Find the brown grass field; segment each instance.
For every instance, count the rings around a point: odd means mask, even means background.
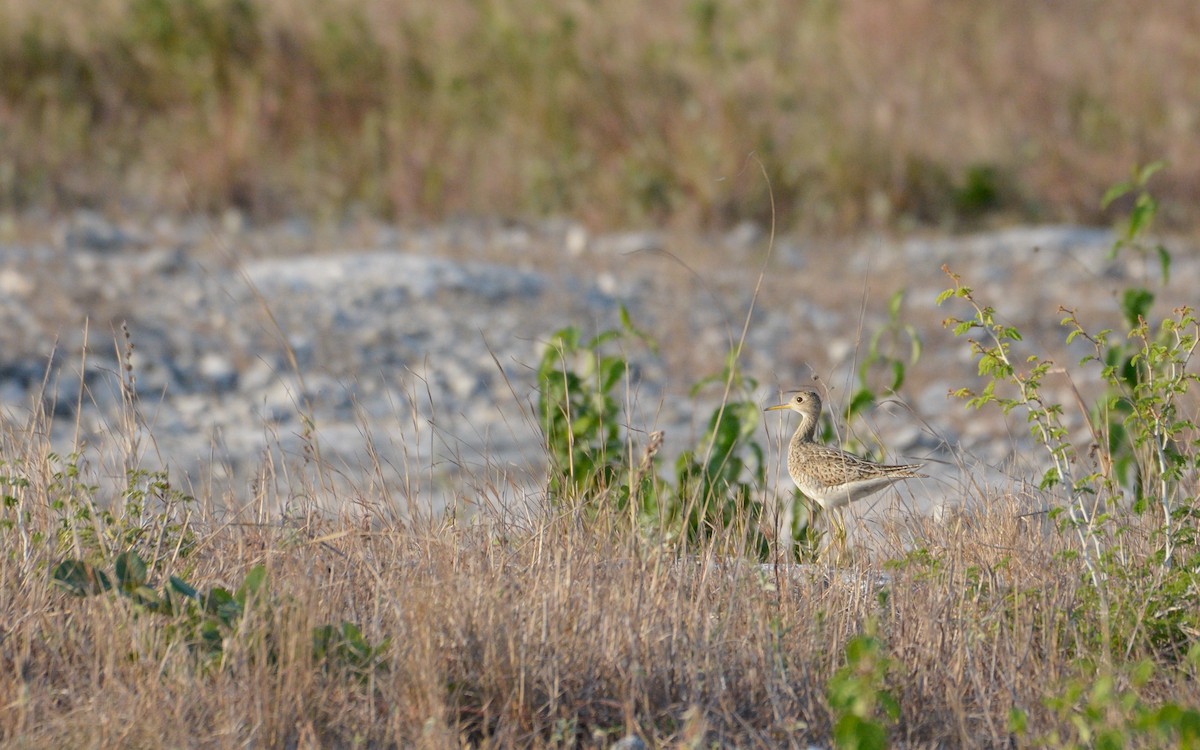
[[[890,519],[819,555],[786,539],[774,504],[792,489],[738,470],[736,478],[706,486],[629,437],[644,426],[622,423],[599,465],[579,478],[555,471],[584,453],[584,440],[557,447],[552,437],[534,466],[492,465],[450,489],[456,502],[433,513],[426,496],[385,491],[384,474],[434,476],[434,466],[331,466],[298,405],[304,452],[219,495],[180,485],[154,458],[154,431],[126,378],[109,433],[90,445],[34,407],[0,409],[0,748],[606,748],[635,734],[647,747],[1200,748],[1200,410],[1195,394],[1198,323],[1184,306],[1095,345],[1114,360],[1105,376],[1089,370],[1083,439],[1066,428],[1033,359],[1008,370],[997,354],[1010,334],[987,307],[961,333],[998,347],[971,353],[966,379],[979,389],[996,382],[1014,420],[1033,412],[1038,459],[1071,470],[984,490],[966,467],[940,488],[958,511]],[[649,11],[637,2],[400,0],[10,0],[0,5],[0,231],[26,211],[40,227],[63,211],[94,206],[111,215],[235,211],[257,218],[302,217],[422,224],[457,217],[572,217],[590,227],[651,226],[701,233],[748,219],[812,233],[936,226],[944,230],[1015,221],[1099,221],[1127,214],[1140,187],[1105,214],[1096,198],[1135,166],[1164,160],[1177,166],[1154,177],[1156,228],[1195,231],[1200,180],[1200,3],[669,0]],[[759,422],[736,450],[778,458],[781,446]],[[1112,303],[1128,320],[1141,292],[1128,277],[1111,277]],[[917,316],[971,315],[969,291]],[[1122,252],[1161,257],[1141,233]],[[681,517],[716,507],[691,534]],[[686,320],[663,321],[687,349]],[[761,282],[764,302],[793,288]]]
[[[383,498],[371,483],[382,467],[362,466],[361,482],[333,511],[316,509],[328,480],[316,446],[295,466],[264,465],[259,481],[227,498],[186,498],[165,474],[138,471],[152,440],[131,397],[108,442],[66,457],[52,452],[45,417],[7,418],[0,435],[0,743],[7,747],[604,747],[632,733],[656,747],[808,747],[880,747],[845,729],[848,714],[877,729],[896,747],[1087,747],[1106,737],[1136,748],[1195,739],[1199,704],[1194,541],[1180,535],[1176,571],[1159,564],[1161,526],[1153,513],[1120,513],[1117,527],[1099,526],[1108,554],[1102,587],[1093,584],[1080,535],[1028,510],[1055,497],[1014,483],[1011,492],[980,496],[967,473],[955,489],[967,507],[953,516],[898,520],[864,542],[800,565],[775,554],[759,562],[734,530],[741,521],[770,526],[772,517],[737,519],[701,542],[669,542],[670,530],[631,526],[609,490],[552,504],[538,493],[524,511],[500,503],[506,471],[497,466],[456,514],[429,515],[416,498]],[[143,589],[76,597],[50,578],[64,558],[91,562],[120,587],[114,560],[133,549],[147,562]],[[249,586],[232,618],[186,606],[156,611],[172,574],[201,592]],[[293,490],[280,498],[278,478],[286,469]],[[359,630],[342,639],[344,622]]]
[[[961,225],[1016,219],[1090,222],[1103,218],[1095,197],[1138,165],[1161,159],[1182,166],[1159,184],[1167,224],[1194,227],[1200,177],[1184,166],[1200,159],[1199,7],[1189,0],[1145,4],[1072,0],[1060,2],[844,2],[668,0],[649,13],[643,3],[526,0],[423,2],[388,0],[100,0],[94,3],[12,0],[0,9],[0,208],[96,206],[117,212],[198,211],[234,207],[257,216],[373,214],[411,223],[459,215],[516,216],[571,215],[598,227],[658,223],[717,226],[770,214],[770,202],[751,154],[767,166],[780,217],[809,230]]]

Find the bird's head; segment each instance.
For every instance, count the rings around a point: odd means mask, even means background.
[[[793,395],[789,400],[784,403],[768,407],[766,411],[789,409],[798,413],[815,418],[819,415],[821,407],[821,399],[818,393],[812,390],[801,390]]]

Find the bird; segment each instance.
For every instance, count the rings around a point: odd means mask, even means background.
[[[928,477],[917,472],[924,464],[887,465],[874,462],[836,448],[819,444],[814,439],[820,416],[822,403],[820,395],[814,390],[801,390],[784,403],[768,407],[766,411],[789,409],[801,415],[800,423],[789,443],[787,464],[789,475],[803,494],[826,511],[837,511],[852,502],[869,496],[895,483],[906,479]],[[846,528],[837,517],[838,534],[844,542]]]

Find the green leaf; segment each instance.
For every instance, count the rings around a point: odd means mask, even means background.
[[[1145,319],[1154,300],[1154,294],[1143,288],[1128,288],[1123,293],[1120,304],[1123,313],[1129,326],[1134,329],[1139,325],[1141,320]]]
[[[213,620],[207,620],[201,623],[199,632],[202,642],[209,648],[211,653],[219,653],[222,651],[223,639],[221,628],[219,623]]]
[[[980,357],[978,363],[978,375],[983,376],[991,376],[1002,375],[1002,363],[990,352],[984,352]]]
[[[922,353],[922,340],[912,325],[906,325],[905,329],[909,335],[911,344],[910,363],[914,365],[918,362]]]
[[[853,396],[847,408],[846,416],[848,420],[860,413],[868,407],[874,404],[876,400],[874,393],[866,389],[859,389]]]
[[[224,611],[228,612],[232,609],[236,609],[236,614],[240,615],[241,610],[240,606],[229,591],[223,588],[218,587],[210,590],[207,596],[204,597],[204,610],[210,614],[217,615]]]
[[[1171,259],[1171,255],[1167,249],[1161,245],[1157,245],[1155,249],[1157,253],[1159,261],[1162,284],[1165,285],[1169,283]]]
[[[585,439],[593,433],[599,426],[599,417],[593,412],[588,412],[578,417],[571,425],[570,430],[572,439]]]
[[[1018,736],[1024,735],[1027,729],[1028,721],[1028,714],[1022,709],[1015,707],[1011,707],[1009,713],[1009,732]]]
[[[1129,193],[1134,187],[1132,183],[1128,181],[1115,184],[1107,190],[1102,198],[1101,205],[1101,209],[1107,209],[1112,202]]]
[[[694,383],[689,390],[689,397],[695,398],[705,387],[714,383],[723,383],[724,379],[721,374],[707,376]]]
[[[1195,748],[1200,746],[1200,712],[1193,709],[1181,710],[1178,723],[1180,738],[1188,741],[1187,747]]]
[[[230,599],[219,604],[213,613],[228,627],[232,627],[235,622],[239,619],[244,610],[243,605],[234,599]]]
[[[739,440],[743,440],[752,436],[758,428],[763,413],[755,402],[749,401],[741,401],[731,405],[737,412],[741,429],[739,436]]]
[[[119,584],[123,589],[131,590],[145,583],[147,576],[147,571],[145,563],[135,552],[128,551],[118,555],[114,563],[115,571]]]
[[[901,711],[899,703],[889,691],[881,690],[876,693],[876,698],[886,717],[892,721],[898,720]]]
[[[622,303],[619,307],[620,320],[622,328],[625,332],[637,338],[645,344],[652,354],[658,355],[658,344],[649,334],[637,328],[634,324],[626,306]]]
[[[174,591],[190,599],[198,601],[200,600],[199,592],[194,588],[183,580],[172,574],[168,580],[169,589]]]
[[[1125,746],[1125,731],[1114,729],[1106,729],[1097,733],[1093,746],[1097,750],[1124,750]]]
[[[627,370],[627,363],[623,359],[616,357],[605,358],[601,363],[600,370],[600,391],[607,394],[620,380]]]
[[[51,576],[54,583],[64,588],[70,593],[76,596],[83,596],[94,595],[111,588],[111,582],[108,576],[101,570],[84,561],[78,560],[67,560],[57,565],[53,570]]]
[[[1155,669],[1155,665],[1153,661],[1149,659],[1143,659],[1136,664],[1132,672],[1131,677],[1132,682],[1135,687],[1141,687],[1146,685],[1154,675]]]
[[[327,653],[335,635],[335,630],[332,624],[326,624],[313,628],[311,636],[313,644],[313,656],[315,661],[322,661],[327,657]]]
[[[942,292],[938,294],[935,300],[935,304],[939,306],[945,302],[946,300],[955,295],[955,289],[947,289]]]
[[[1130,214],[1126,235],[1130,239],[1137,237],[1150,226],[1157,212],[1157,203],[1148,194],[1142,193],[1136,200]]]
[[[619,303],[619,318],[623,329],[627,332],[632,333],[636,333],[636,329],[633,324],[628,309],[624,303]]]
[[[138,585],[131,588],[123,588],[122,592],[128,597],[136,603],[152,610],[158,610],[162,608],[165,603],[159,596],[156,591],[145,585]]]
[[[261,592],[265,591],[266,577],[266,570],[264,565],[260,564],[251,568],[247,573],[235,597],[239,604],[244,606],[249,598],[258,596]]]
[[[1137,173],[1136,180],[1139,186],[1144,187],[1153,175],[1167,166],[1166,161],[1158,160],[1145,166]]]
[[[719,409],[714,412],[712,419],[713,437],[712,450],[710,458],[710,467],[724,462],[734,449],[740,432],[740,418],[728,407],[723,411]]]
[[[574,326],[568,326],[558,331],[552,335],[549,344],[549,349],[560,354],[570,353],[578,349],[581,336],[580,330]]]
[[[621,335],[619,331],[613,330],[607,330],[600,333],[589,341],[583,348],[594,351],[601,347],[604,343],[617,338]]]
[[[840,718],[834,729],[835,744],[841,748],[854,748],[858,750],[884,750],[887,746],[887,735],[885,729],[875,722],[860,718],[851,713]]]
[[[1057,468],[1056,467],[1052,467],[1046,471],[1039,484],[1039,489],[1044,490],[1048,489],[1060,483],[1061,478]]]

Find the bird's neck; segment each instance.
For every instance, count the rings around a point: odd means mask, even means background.
[[[801,414],[801,421],[790,442],[794,445],[804,443],[813,442],[818,420],[806,414]]]

